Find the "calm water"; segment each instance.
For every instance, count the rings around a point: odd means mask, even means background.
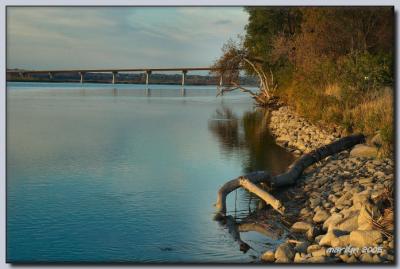
[[[243,233],[241,237],[255,249],[243,254],[228,232],[212,219],[217,190],[226,181],[248,171],[267,169],[277,172],[284,171],[293,158],[274,143],[262,122],[266,115],[254,111],[250,97],[238,93],[215,98],[216,87],[186,87],[186,96],[182,97],[178,86],[155,85],[147,97],[143,85],[118,85],[115,90],[112,85],[88,84],[14,83],[8,83],[7,122],[7,261],[12,262],[207,262],[251,262],[263,251],[280,242],[253,232]],[[229,196],[228,210],[237,217],[246,216],[249,206],[249,195],[243,191],[237,191],[235,212],[235,193]]]

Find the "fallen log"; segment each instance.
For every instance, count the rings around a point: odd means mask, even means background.
[[[217,201],[215,205],[216,209],[215,219],[218,220],[222,219],[226,217],[226,198],[229,193],[241,187],[255,194],[280,213],[284,214],[284,208],[281,202],[265,191],[257,186],[257,184],[264,183],[271,187],[276,188],[295,184],[297,179],[298,179],[306,168],[315,163],[329,156],[350,148],[357,144],[365,142],[365,136],[361,134],[356,134],[342,138],[334,142],[319,148],[304,155],[294,162],[289,168],[287,172],[273,177],[271,174],[266,171],[259,171],[248,174],[229,181],[220,188],[217,195]]]

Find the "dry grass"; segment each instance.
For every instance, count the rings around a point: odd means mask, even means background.
[[[381,150],[382,155],[388,155],[392,152],[393,138],[393,92],[390,90],[384,90],[380,94],[371,95],[364,98],[364,101],[351,110],[350,113],[352,119],[356,130],[360,131],[370,137],[374,136],[375,134],[379,132],[382,138],[383,144]]]
[[[380,217],[376,219],[375,218],[371,218],[372,223],[374,227],[380,231],[388,238],[392,237],[393,236],[394,224],[394,201],[393,188],[386,188],[384,192],[378,197],[376,197],[375,201],[381,201],[382,207],[383,207],[383,211]]]
[[[330,96],[332,96],[338,99],[340,99],[341,91],[341,89],[337,83],[333,83],[335,84],[329,84],[325,89],[325,95]]]

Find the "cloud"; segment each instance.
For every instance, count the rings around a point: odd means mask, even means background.
[[[34,68],[98,68],[115,67],[165,66],[184,65],[188,66],[209,65],[219,55],[221,46],[227,39],[232,38],[243,32],[248,15],[239,7],[65,7],[7,7],[7,67]]]

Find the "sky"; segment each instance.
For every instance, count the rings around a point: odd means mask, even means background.
[[[7,68],[42,69],[55,69],[116,68],[169,67],[192,67],[209,66],[216,60],[221,53],[222,45],[230,38],[237,38],[238,34],[244,34],[244,29],[249,15],[240,7],[7,7]]]

